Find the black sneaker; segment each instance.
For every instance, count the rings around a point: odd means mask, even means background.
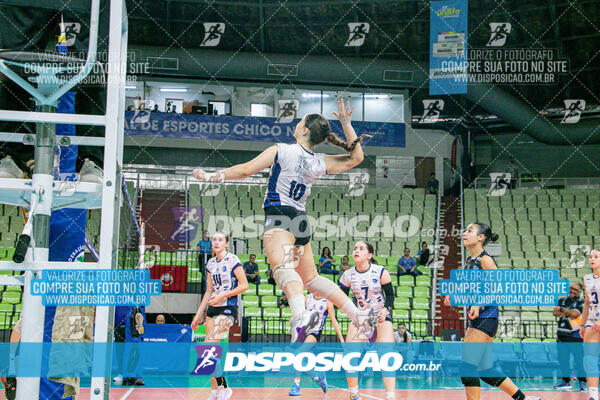
[[[15,377],[6,377],[6,381],[5,394],[7,400],[15,400],[16,396],[16,388],[17,384],[16,379]]]
[[[554,386],[553,388],[556,390],[567,390],[572,388],[570,387],[572,387],[570,382],[567,382],[563,380],[560,384]]]

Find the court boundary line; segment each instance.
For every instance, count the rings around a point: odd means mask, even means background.
[[[362,398],[363,396],[366,397],[376,400],[385,400],[385,399],[370,395],[358,392]],[[344,388],[338,387],[332,385],[328,385],[329,389],[330,388],[341,390],[349,393],[351,392],[349,390]]]
[[[136,388],[130,388],[120,400],[126,400],[134,390]]]

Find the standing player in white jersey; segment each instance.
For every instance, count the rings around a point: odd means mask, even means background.
[[[347,142],[343,142],[333,133],[326,118],[318,114],[306,114],[296,126],[294,132],[295,144],[280,144],[268,148],[253,160],[213,173],[206,173],[200,169],[193,170],[194,177],[203,182],[222,182],[226,180],[240,180],[251,176],[270,166],[270,176],[263,206],[266,218],[263,239],[266,256],[273,271],[273,279],[285,293],[289,301],[292,316],[290,320],[292,342],[298,341],[303,342],[308,332],[318,321],[318,313],[306,311],[303,291],[304,287],[310,292],[327,299],[346,313],[357,327],[369,336],[374,322],[371,315],[360,312],[350,299],[330,280],[318,275],[310,246],[311,229],[305,207],[313,183],[322,175],[340,173],[355,167],[363,161],[364,157],[360,143],[365,134],[358,138],[351,124],[352,107],[339,99],[336,116],[341,123]],[[325,141],[344,149],[349,153],[338,155],[328,155],[313,152],[313,148]]]
[[[216,255],[206,263],[207,275],[207,289],[191,325],[192,329],[196,329],[202,321],[206,309],[206,316],[205,324],[206,330],[206,336],[205,343],[217,343],[226,335],[236,319],[238,306],[241,301],[239,295],[247,290],[249,286],[239,258],[235,255],[227,251],[229,244],[229,235],[223,231],[217,231],[212,237],[212,249]],[[228,387],[224,377],[211,377],[211,393],[207,400],[228,400],[232,394],[232,389]]]
[[[328,316],[330,317],[332,325],[341,343],[345,342],[342,333],[342,332],[335,316],[335,311],[331,302],[324,298],[319,298],[311,293],[306,296],[306,300],[305,304],[308,311],[316,311],[320,317],[315,327],[308,331],[307,336],[304,343],[316,343],[320,341],[321,335]],[[296,377],[289,393],[290,396],[301,396],[300,385],[301,377]],[[327,382],[324,373],[319,376],[314,378],[320,385],[325,394],[327,391]],[[304,347],[305,351],[309,348]]]
[[[360,310],[373,310],[378,317],[376,329],[377,333],[376,338],[376,343],[395,343],[391,313],[395,297],[389,272],[382,266],[376,264],[373,258],[374,250],[372,245],[364,241],[358,241],[354,247],[353,256],[356,265],[343,273],[339,280],[339,285],[346,294],[352,291]],[[395,377],[382,377],[386,393],[386,400],[395,399]],[[366,342],[369,338],[360,335],[354,326],[349,326],[346,338],[346,343]],[[358,377],[347,377],[350,394],[350,400],[359,400],[360,396],[358,392]]]
[[[583,310],[580,330],[580,334],[584,341],[584,349],[585,353],[583,363],[587,376],[589,399],[594,400],[598,400],[598,357],[600,350],[600,250],[595,249],[590,252],[589,261],[594,273],[585,275],[584,280],[585,302]]]

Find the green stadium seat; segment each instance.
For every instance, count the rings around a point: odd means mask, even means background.
[[[276,307],[264,307],[263,310],[263,318],[268,318],[266,317],[275,318],[279,318],[280,316],[280,309]]]
[[[395,297],[394,302],[394,309],[399,309],[397,308],[404,309],[410,309],[410,300],[409,298],[399,297]]]
[[[278,305],[277,296],[271,295],[263,295],[265,296],[261,296],[261,304],[263,308],[268,307],[277,307]]]
[[[291,311],[289,307],[285,307],[280,310],[282,319],[283,318],[290,318],[291,316]]]
[[[395,295],[399,297],[413,298],[413,288],[408,286],[397,286]],[[397,281],[394,279],[392,279],[392,283],[393,282]],[[418,289],[420,288],[416,288],[414,289]]]
[[[429,310],[431,305],[430,304],[430,300],[429,298],[421,297],[416,297],[412,299],[412,304],[413,310]]]
[[[21,293],[19,292],[3,292],[2,295],[2,303],[5,303],[16,304],[21,302]]]
[[[242,296],[244,307],[259,307],[259,297],[255,295],[249,294],[251,295],[246,295],[246,291]]]
[[[405,320],[409,320],[410,318],[410,310],[405,308],[394,308],[393,313],[394,320],[399,319]]]
[[[430,298],[430,291],[428,287],[427,287],[418,286],[414,288],[414,297],[417,297]]]
[[[416,286],[424,286],[428,287],[431,286],[431,278],[428,276],[418,276],[415,278],[416,282]]]
[[[257,307],[245,307],[244,310],[244,316],[249,317],[255,317],[260,318],[261,316],[261,308]]]
[[[265,284],[261,283],[262,284],[257,285],[257,294],[260,296],[265,296],[274,295],[274,286],[270,284],[266,283]]]
[[[415,286],[414,277],[409,275],[404,275],[399,277],[399,281],[401,286],[403,285],[410,286]]]

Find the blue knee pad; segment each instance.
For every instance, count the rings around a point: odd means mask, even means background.
[[[587,375],[587,376],[596,377],[598,376],[598,363],[599,357],[596,355],[592,355],[586,354],[583,359],[583,363],[585,371]]]

